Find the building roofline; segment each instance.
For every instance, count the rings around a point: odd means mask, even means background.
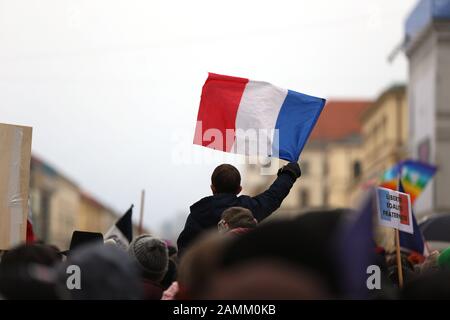
[[[372,106],[363,112],[361,116],[361,121],[364,122],[372,115],[382,106],[386,99],[387,99],[392,96],[396,96],[400,94],[406,95],[406,85],[404,84],[394,84],[383,91],[378,97],[372,104]]]
[[[347,103],[351,104],[358,103],[364,104],[366,103],[368,104],[374,101],[371,99],[366,98],[362,98],[342,97],[329,97],[326,99],[326,103]]]
[[[331,146],[359,146],[363,143],[362,138],[362,134],[352,134],[340,139],[316,139],[309,141],[307,145],[305,146],[304,150],[313,149],[318,149],[322,150]]]
[[[373,100],[369,99],[328,99],[324,109],[324,111],[312,132],[308,143],[318,142],[318,144],[331,142],[336,143],[355,143],[355,137],[357,138],[362,135],[361,128],[362,124],[360,120],[361,113],[365,109],[371,107]],[[331,119],[336,119],[333,117],[337,117],[344,121],[350,121],[346,130],[342,130],[342,122],[340,122],[341,125],[334,127],[336,125]],[[342,119],[342,115],[346,115],[344,119]],[[335,129],[331,130],[332,125]],[[336,112],[339,110],[338,115]]]
[[[405,34],[405,38],[406,42],[410,41],[410,40],[415,38],[419,35],[432,24],[436,21],[450,21],[450,0],[419,0],[407,16],[404,23]]]
[[[114,210],[110,207],[104,204],[88,192],[84,190],[80,190],[80,196],[83,201],[85,201],[98,208],[101,209],[111,212],[113,215],[118,216],[120,215]]]
[[[74,187],[79,189],[80,188],[78,183],[73,180],[59,170],[49,163],[38,156],[32,153],[31,158],[31,163],[36,163],[41,166],[45,169],[52,172],[54,174],[58,177]]]
[[[429,23],[413,37],[407,37],[405,40],[404,51],[407,57],[410,57],[413,53],[427,38],[434,30],[442,31],[440,30],[446,30],[450,24],[450,20],[443,20],[435,19]]]
[[[61,173],[61,171],[57,169],[46,161],[45,161],[40,157],[34,154],[32,154],[31,158],[31,162],[37,164],[50,172],[59,178],[62,179],[77,189],[80,195],[80,198],[99,208],[109,212],[117,219],[118,219],[124,214],[104,204],[99,200],[98,200],[91,194],[87,191],[83,189],[75,182],[69,178],[65,175]],[[151,233],[149,229],[143,226],[143,233]],[[138,228],[138,223],[131,221],[134,228]]]

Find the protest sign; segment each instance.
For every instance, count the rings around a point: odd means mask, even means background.
[[[0,250],[5,250],[26,240],[26,223],[28,212],[28,200],[30,176],[31,147],[32,135],[32,128],[5,124],[0,124],[0,225]]]
[[[396,191],[384,188],[377,188],[377,200],[379,223],[383,226],[389,227],[413,234],[413,222],[411,208],[411,202],[409,194]]]
[[[411,200],[409,194],[380,187],[377,190],[377,200],[378,218],[380,225],[393,228],[395,229],[396,252],[399,287],[403,287],[403,275],[400,250],[399,230],[412,234],[414,233],[413,221],[411,207]]]

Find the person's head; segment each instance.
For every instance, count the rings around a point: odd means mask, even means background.
[[[52,266],[61,261],[61,259],[58,251],[55,247],[47,245],[41,244],[22,244],[8,251],[3,254],[0,266],[0,270],[7,268],[14,268],[25,265],[29,265],[33,263],[45,266]]]
[[[63,299],[63,295],[59,293],[56,276],[53,268],[45,265],[34,263],[27,265],[19,265],[13,269],[9,268],[3,269],[0,273],[0,295],[9,300],[56,300]]]
[[[228,270],[243,264],[261,260],[270,261],[278,261],[294,268],[313,274],[322,280],[326,291],[333,296],[339,296],[343,290],[340,286],[340,281],[339,267],[335,257],[333,238],[337,235],[338,229],[346,210],[336,210],[334,211],[311,212],[294,219],[274,221],[258,226],[253,231],[236,238],[226,246],[220,264],[221,270]]]
[[[6,299],[58,299],[55,280],[52,272],[52,268],[61,262],[61,258],[56,248],[42,244],[22,244],[3,254],[0,266],[0,292]]]
[[[77,249],[88,245],[97,243],[98,244],[104,244],[104,239],[102,233],[94,232],[83,231],[79,230],[75,230],[72,234],[70,245],[68,250],[63,252],[63,254],[67,256],[74,252]]]
[[[241,177],[239,172],[236,167],[229,164],[222,164],[215,168],[212,174],[211,179],[211,189],[213,194],[228,193],[234,194],[238,194],[242,191],[241,182]]]
[[[58,275],[59,291],[65,295],[68,299],[79,300],[129,300],[133,300],[142,298],[143,292],[138,269],[135,262],[128,254],[118,247],[94,243],[81,246],[72,252],[64,263],[60,265],[57,270]],[[79,271],[79,283],[81,290],[70,290],[67,285],[69,278],[68,270],[72,266],[77,266]],[[76,275],[77,269],[72,269],[72,276]]]
[[[218,224],[218,228],[220,232],[226,232],[233,229],[240,228],[254,228],[257,224],[257,220],[253,216],[252,212],[248,209],[240,207],[232,207],[225,210],[222,214],[221,219]]]
[[[183,299],[197,299],[202,293],[206,286],[214,276],[221,258],[224,247],[227,242],[230,241],[230,238],[216,232],[210,231],[200,236],[186,251],[181,258],[177,273],[177,280],[179,284],[180,290],[178,298]]]
[[[160,282],[164,277],[168,269],[169,260],[168,253],[168,249],[166,243],[161,239],[145,234],[137,237],[130,244],[128,251],[131,257],[132,257],[137,261],[138,265],[142,271],[144,278],[157,282]]]
[[[309,272],[277,261],[265,260],[258,260],[233,267],[233,268],[219,272],[213,277],[202,294],[200,295],[199,299],[214,300],[278,300],[321,299],[331,298],[320,278]]]

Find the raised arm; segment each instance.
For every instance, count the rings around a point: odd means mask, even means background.
[[[259,222],[268,216],[281,206],[281,203],[288,194],[294,183],[301,175],[300,165],[296,162],[291,162],[279,169],[277,174],[277,178],[267,190],[260,194],[252,198],[252,213]]]

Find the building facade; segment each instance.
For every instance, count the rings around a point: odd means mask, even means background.
[[[105,233],[122,215],[98,201],[83,190],[74,182],[62,174],[47,163],[33,156],[31,161],[30,182],[30,206],[32,213],[33,230],[37,238],[43,242],[55,245],[63,251],[69,247],[72,234],[74,230],[78,230]],[[133,234],[137,236],[138,228],[135,224],[133,227]]]
[[[362,141],[360,116],[371,106],[371,101],[364,100],[360,101],[354,100],[329,100],[326,105],[311,135],[307,145],[301,154],[300,165],[302,172],[302,177],[294,186],[278,211],[280,216],[289,216],[296,215],[310,209],[353,207],[357,204],[350,202],[355,183],[355,179],[359,179],[362,172],[361,162],[363,154],[362,149]],[[245,169],[244,192],[251,195],[255,195],[265,190],[274,179],[274,176],[264,176],[260,174],[260,168],[256,165],[247,165]]]
[[[375,183],[385,171],[400,161],[408,157],[408,138],[409,132],[408,109],[406,90],[405,85],[394,85],[382,92],[370,108],[363,113],[361,118],[362,130],[362,172],[359,179],[355,179],[354,183],[355,187],[352,193],[352,201],[356,201],[361,198],[361,194],[372,182]]]
[[[44,242],[53,244],[62,249],[67,248],[70,241],[71,235],[77,224],[77,214],[80,208],[80,198],[78,186],[72,181],[62,175],[52,167],[43,161],[33,156],[31,161],[30,182],[30,197],[33,225],[33,229],[37,237]]]
[[[85,231],[106,233],[110,227],[114,224],[118,217],[117,213],[113,210],[100,203],[99,201],[85,192],[82,192],[80,196],[80,208],[79,213],[77,217],[77,230],[81,230]]]
[[[407,18],[405,28],[405,52],[409,60],[409,77],[408,96],[410,111],[410,142],[409,146],[411,156],[416,159],[438,165],[438,172],[415,203],[415,213],[419,217],[435,213],[450,213],[450,198],[448,194],[450,183],[450,0],[421,0]]]

